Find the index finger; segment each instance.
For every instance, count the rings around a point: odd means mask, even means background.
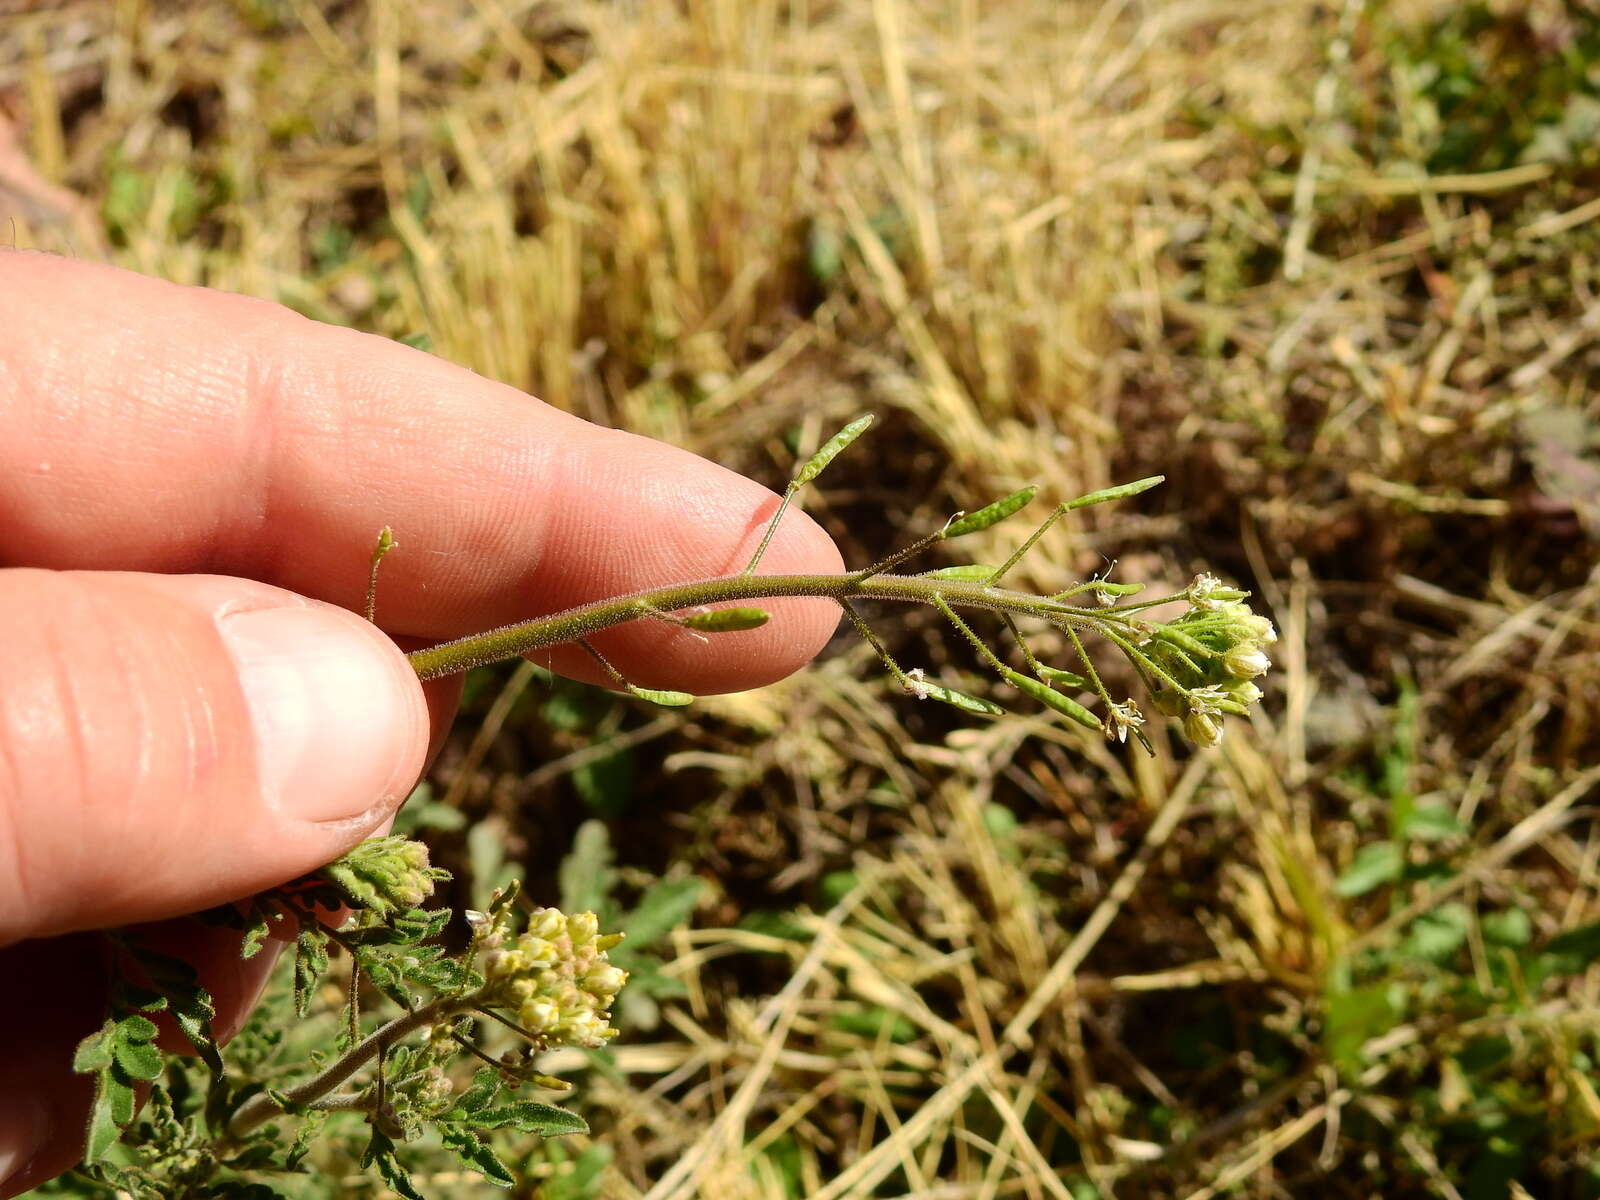
[[[310,321],[277,305],[44,255],[0,251],[0,326],[11,334],[0,348],[0,565],[238,574],[356,609],[364,596],[367,561],[379,526],[392,525],[401,550],[385,561],[379,617],[394,634],[444,639],[628,591],[740,570],[778,501],[768,489],[675,447],[588,424],[502,384],[384,339]],[[643,685],[714,691],[753,686],[794,670],[820,648],[837,621],[831,601],[772,601],[773,621],[760,629],[704,641],[657,622],[616,629],[604,643]],[[762,564],[766,573],[840,570],[838,550],[818,526],[797,512],[787,517]],[[575,659],[555,663],[588,674]]]

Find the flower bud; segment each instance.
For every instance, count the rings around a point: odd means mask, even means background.
[[[591,967],[582,980],[583,987],[595,996],[603,998],[607,1001],[614,997],[626,982],[627,973],[619,968],[608,963],[602,963]]]
[[[1277,642],[1278,635],[1271,621],[1255,613],[1246,613],[1239,618],[1239,623],[1249,639],[1261,644],[1271,645]]]
[[[1195,710],[1183,719],[1183,734],[1198,747],[1212,747],[1220,743],[1223,733],[1223,726],[1220,718],[1212,714]]]
[[[1238,680],[1248,680],[1266,673],[1271,667],[1270,659],[1257,645],[1250,643],[1241,643],[1228,650],[1224,657],[1224,666],[1228,673]]]

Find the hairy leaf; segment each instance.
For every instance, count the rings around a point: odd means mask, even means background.
[[[316,984],[328,965],[327,934],[315,925],[306,925],[302,929],[297,940],[294,974],[294,1003],[296,1015],[303,1018],[307,1015]]]
[[[127,1076],[142,1081],[153,1081],[161,1074],[163,1062],[161,1052],[149,1042],[117,1039],[113,1051],[116,1063]]]
[[[587,1122],[579,1115],[550,1104],[534,1101],[521,1101],[508,1105],[479,1111],[472,1116],[471,1123],[479,1128],[494,1128],[511,1127],[523,1132],[549,1137],[589,1132]]]
[[[453,1150],[466,1165],[482,1174],[486,1181],[498,1187],[509,1188],[516,1182],[505,1165],[487,1144],[470,1129],[458,1124],[439,1123],[438,1130],[444,1145]]]
[[[625,918],[620,927],[628,939],[626,944],[630,950],[643,949],[672,930],[691,915],[702,892],[702,883],[698,878],[663,881],[650,888],[636,909]]]

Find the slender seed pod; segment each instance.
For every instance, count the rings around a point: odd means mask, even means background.
[[[702,632],[728,632],[748,630],[761,627],[769,621],[771,615],[763,609],[749,607],[719,609],[691,615],[682,619],[682,624],[689,629]]]
[[[970,514],[965,515],[951,522],[943,531],[943,537],[947,539],[961,536],[988,528],[1014,513],[1031,501],[1037,490],[1037,486],[1029,485]]]
[[[1079,724],[1103,733],[1103,726],[1099,719],[1081,705],[1057,692],[1044,682],[1022,674],[1008,667],[1004,667],[1001,674],[1011,684],[1048,707]]]

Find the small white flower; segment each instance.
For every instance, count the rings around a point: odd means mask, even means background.
[[[919,667],[908,672],[906,677],[909,692],[918,700],[926,700],[931,693],[931,687],[926,681],[925,670]]]
[[[1093,592],[1097,602],[1102,607],[1111,607],[1117,603],[1118,597],[1112,593],[1095,588]],[[1108,581],[1110,575],[1117,566],[1117,560],[1113,560],[1102,573],[1095,577],[1092,582],[1103,583]]]
[[[1106,728],[1107,738],[1121,742],[1126,742],[1129,731],[1145,724],[1145,719],[1134,700],[1130,699],[1122,703],[1113,703],[1110,708],[1110,722]]]
[[[1221,711],[1219,703],[1228,698],[1219,685],[1210,685],[1192,690],[1187,694],[1191,713],[1206,716],[1218,715]]]
[[[1250,613],[1240,618],[1240,622],[1253,640],[1261,644],[1268,645],[1275,644],[1278,640],[1278,635],[1271,621],[1257,614]]]
[[[1188,590],[1189,601],[1197,607],[1209,610],[1219,607],[1219,603],[1214,597],[1216,592],[1223,587],[1221,580],[1208,573],[1200,573],[1193,580]]]

